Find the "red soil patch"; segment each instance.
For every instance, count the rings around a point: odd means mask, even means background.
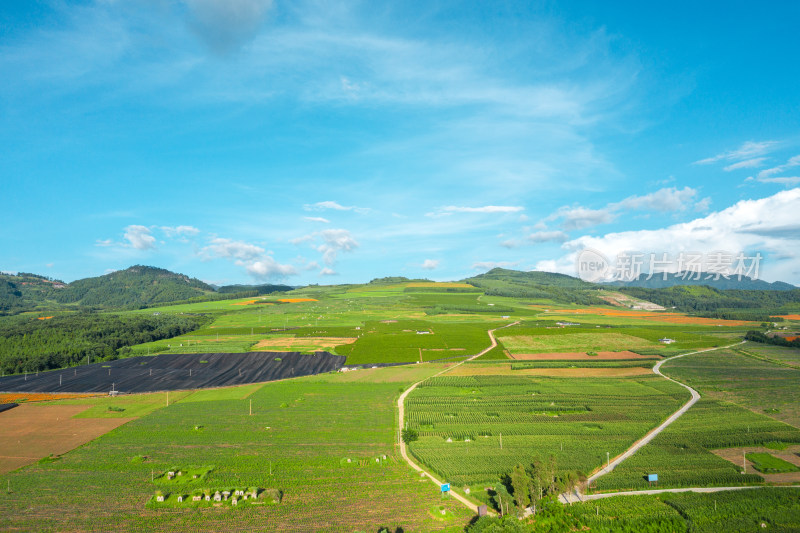
[[[530,354],[521,354],[511,355],[512,358],[518,360],[620,360],[643,359],[652,359],[658,357],[650,355],[648,356],[638,354],[630,351],[621,351],[617,352],[609,351],[601,351],[595,356],[590,356],[583,352],[542,353]]]
[[[89,405],[45,405],[23,404],[16,408],[0,413],[0,425],[4,429],[0,435],[0,473],[5,473],[35,462],[51,454],[60,455],[88,442],[133,419],[134,418],[71,418],[75,415],[89,408]]]
[[[771,316],[774,318],[784,318],[784,319],[800,321],[800,314],[792,314],[788,315],[781,315]]]
[[[595,315],[613,317],[636,318],[653,321],[683,324],[709,325],[740,326],[754,324],[754,322],[734,320],[713,319],[689,316],[679,313],[608,309],[595,307],[578,309],[568,309],[554,310],[552,314]],[[788,315],[791,316],[797,316],[800,321],[800,315]]]
[[[287,298],[285,299],[281,299],[277,300],[277,301],[285,303],[289,303],[310,302],[314,302],[318,301],[317,299],[309,298]]]
[[[44,317],[37,317],[38,320],[48,320],[53,318],[53,316],[48,316]]]

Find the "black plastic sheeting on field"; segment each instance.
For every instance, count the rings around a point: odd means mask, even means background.
[[[109,392],[130,393],[219,387],[269,381],[316,374],[337,370],[343,366],[346,358],[325,352],[306,354],[295,352],[249,352],[241,353],[169,354],[129,358],[44,372],[10,376],[0,378],[0,392]]]
[[[18,404],[16,403],[8,403],[4,404],[0,404],[0,413],[18,406]]]

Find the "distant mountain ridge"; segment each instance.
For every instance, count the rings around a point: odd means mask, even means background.
[[[676,286],[708,286],[720,290],[752,290],[785,291],[793,290],[799,288],[791,284],[779,281],[772,283],[744,276],[740,279],[736,276],[731,276],[727,278],[706,272],[700,273],[699,280],[696,272],[679,272],[666,275],[666,280],[663,273],[655,274],[648,279],[649,274],[640,274],[638,279],[626,282],[614,282],[603,285],[620,287],[665,288]]]

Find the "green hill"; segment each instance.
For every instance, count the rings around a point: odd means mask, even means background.
[[[65,287],[51,293],[52,300],[62,304],[76,304],[108,308],[137,308],[159,303],[164,303],[187,300],[197,297],[209,296],[215,293],[213,288],[200,280],[159,268],[137,265],[124,270],[97,277],[76,280]]]
[[[499,268],[495,268],[483,274],[462,281],[480,288],[488,295],[522,298],[546,299],[558,302],[586,305],[605,304],[595,294],[598,286],[567,275],[547,272],[536,271],[526,272]]]

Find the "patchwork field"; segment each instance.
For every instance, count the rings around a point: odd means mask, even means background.
[[[561,335],[518,335],[514,336],[502,334],[497,336],[515,358],[519,354],[557,352],[596,351],[617,351],[653,347],[658,345],[645,339],[620,333],[587,333],[573,333]]]
[[[393,400],[408,381],[396,381],[406,369],[384,369],[323,376],[266,384],[243,398],[241,388],[230,397],[211,391],[199,393],[206,397],[189,397],[132,422],[68,454],[56,462],[36,464],[6,475],[13,491],[0,499],[0,530],[165,530],[180,529],[228,531],[253,528],[274,531],[377,531],[382,527],[412,531],[462,530],[471,514],[451,500],[441,500],[437,487],[422,481],[397,459],[395,444],[396,427]],[[159,474],[177,465],[213,465],[202,486],[255,486],[283,491],[281,504],[210,508],[203,511],[173,507],[162,510],[145,505],[162,485],[150,481],[152,473]],[[415,365],[417,376],[440,371],[440,365]],[[254,413],[248,414],[251,399]]]
[[[469,486],[476,498],[488,498],[485,487],[494,483],[519,463],[528,464],[536,458],[545,459],[551,455],[555,456],[559,470],[579,470],[587,473],[605,463],[607,452],[615,457],[688,399],[688,393],[678,385],[654,376],[615,379],[594,377],[580,379],[568,378],[496,375],[454,376],[447,374],[426,381],[410,394],[407,401],[409,427],[418,431],[420,439],[410,444],[412,454],[446,480],[460,486]],[[474,367],[494,366],[481,364]]]
[[[796,357],[800,350],[792,349],[773,350],[771,346],[763,347],[754,343],[749,343],[730,349],[698,354],[666,362],[662,367],[662,371],[675,378],[696,388],[704,397],[731,402],[763,415],[800,427],[800,369],[786,361]]]
[[[627,350],[622,351],[601,351],[593,352],[593,356],[585,352],[568,352],[564,353],[560,352],[526,353],[513,354],[511,358],[516,360],[539,361],[596,361],[603,360],[610,361],[633,360],[649,360],[653,359],[653,355],[643,355]]]
[[[760,445],[773,442],[800,443],[800,430],[738,406],[714,400],[701,399],[697,404],[644,447],[610,473],[598,479],[595,488],[600,491],[617,490],[642,490],[650,488],[645,476],[653,473],[658,474],[658,488],[701,486],[732,486],[764,483],[764,478],[751,469],[745,474],[741,474],[741,462],[734,464],[712,453],[714,449]]]

